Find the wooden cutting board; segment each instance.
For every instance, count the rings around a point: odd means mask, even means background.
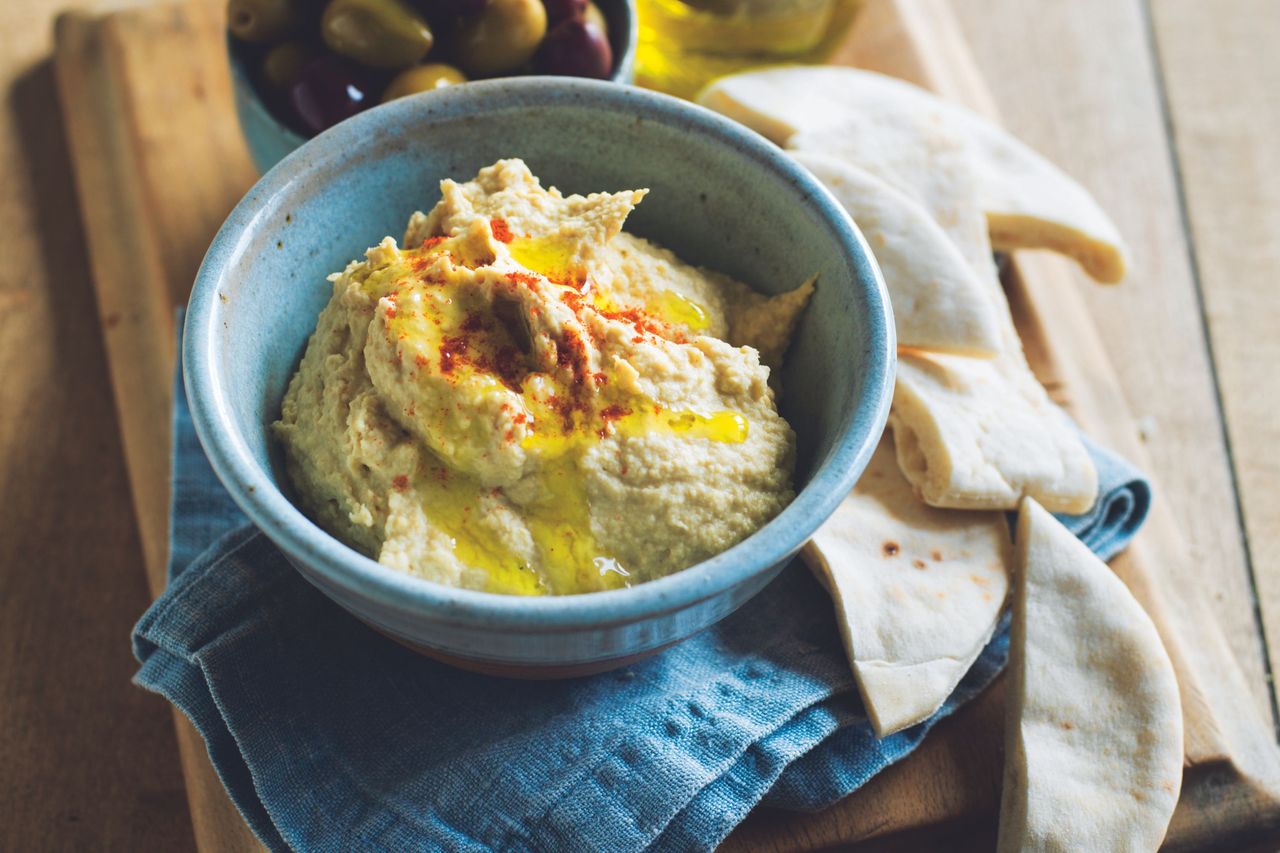
[[[91,16],[69,11],[56,24],[56,67],[133,495],[152,594],[164,589],[168,495],[168,418],[173,360],[173,309],[184,302],[201,257],[223,217],[256,179],[235,119],[223,41],[222,0],[188,0]],[[1169,830],[1168,847],[1204,850],[1230,839],[1243,841],[1280,824],[1280,759],[1267,726],[1257,717],[1241,673],[1203,602],[1185,594],[1180,580],[1195,570],[1170,515],[1158,500],[1144,532],[1112,566],[1152,614],[1175,662],[1183,695],[1187,764],[1182,798]],[[985,850],[994,838],[1002,759],[1003,681],[935,730],[918,751],[833,808],[815,816],[763,811],[752,815],[725,844],[729,849],[817,849],[888,843]],[[1026,252],[1009,265],[1005,281],[1031,364],[1052,394],[1092,435],[1143,466],[1146,457],[1122,392],[1078,291],[1081,278],[1060,259]],[[837,61],[896,75],[994,116],[995,110],[946,0],[869,0]],[[258,847],[222,789],[196,732],[174,712],[196,838],[203,850],[238,850]]]

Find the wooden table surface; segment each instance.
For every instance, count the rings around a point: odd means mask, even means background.
[[[1152,458],[1153,473],[1203,573],[1205,594],[1247,677],[1263,719],[1275,721],[1276,697],[1269,664],[1280,648],[1280,363],[1280,242],[1280,54],[1280,5],[1271,0],[1097,0],[963,0],[953,5],[1009,128],[1081,179],[1111,212],[1133,247],[1137,271],[1122,288],[1091,288],[1086,295]],[[170,714],[163,701],[130,686],[129,629],[148,599],[54,81],[49,62],[52,17],[67,0],[0,1],[0,80],[7,96],[0,120],[0,455],[0,825],[0,850],[189,849],[194,843]],[[120,0],[90,0],[83,8],[118,6]]]

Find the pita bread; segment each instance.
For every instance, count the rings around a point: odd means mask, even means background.
[[[1096,502],[1097,471],[1075,428],[1049,398],[1026,362],[1004,292],[996,281],[986,291],[997,318],[1002,340],[1001,353],[992,360],[900,349],[893,405],[889,418],[900,468],[922,501],[938,508],[1015,510],[1023,496],[1032,496],[1056,512],[1082,513]]]
[[[963,140],[976,176],[981,211],[986,215],[992,243],[998,249],[1047,248],[1074,258],[1096,281],[1115,282],[1124,277],[1128,254],[1114,224],[1083,187],[1029,147],[972,111],[897,79],[865,70],[824,66],[797,66],[765,69],[718,78],[699,94],[697,101],[752,128],[785,147],[803,146],[835,153],[864,150],[861,139],[875,132],[874,122],[915,127],[925,134],[920,140],[925,151],[935,144],[930,128],[940,128]],[[860,137],[833,150],[834,142],[852,136]]]
[[[889,421],[894,436],[899,466],[922,500],[933,506],[963,509],[1015,509],[1023,496],[1033,496],[1055,512],[1083,513],[1095,503],[1098,483],[1096,469],[1074,428],[1050,400],[1026,366],[1020,351],[985,360],[906,351],[900,353],[895,394]]]
[[[925,207],[907,194],[869,172],[831,156],[797,150],[793,156],[824,184],[857,223],[876,256],[893,304],[898,343],[902,346],[985,357],[992,357],[1001,349],[1001,333],[989,295],[989,288]],[[988,247],[985,263],[992,264]]]
[[[1183,730],[1178,688],[1170,661],[1152,622],[1121,581],[1049,513],[1029,499],[1022,505],[1018,525],[1004,780],[998,844],[999,851],[1082,850],[1154,851],[1160,846],[1178,798],[1183,764]]]
[[[1026,165],[1015,157],[1011,165],[990,160],[996,149],[976,145],[973,126],[1003,137],[1004,133],[971,114],[902,82],[868,72],[836,68],[781,68],[724,77],[707,88],[700,99],[782,142],[807,146],[797,159],[812,157],[812,149],[823,148],[872,172],[921,203],[940,223],[984,288],[986,308],[994,312],[1001,339],[999,356],[989,360],[907,349],[900,353],[894,407],[890,416],[900,468],[921,499],[932,506],[965,509],[1015,509],[1025,494],[1036,498],[1056,512],[1084,512],[1096,499],[1097,473],[1076,432],[1051,402],[1027,366],[1005,297],[993,270],[986,233],[966,218],[966,211],[976,211],[982,184],[994,181],[1005,164],[1016,170]],[[909,313],[895,301],[895,315]]]
[[[983,301],[994,316],[1000,340],[998,356],[990,360],[905,348],[900,350],[894,405],[888,422],[895,436],[899,466],[921,499],[932,506],[961,509],[1015,509],[1023,495],[1031,495],[1056,511],[1077,513],[1088,510],[1096,499],[1097,473],[1079,436],[1043,390],[1027,365],[1004,293],[991,268],[988,276],[977,262],[977,289],[965,291],[965,296]],[[970,238],[971,257],[991,259],[984,234]],[[927,183],[914,189],[923,196],[931,194]],[[953,239],[963,239],[963,231],[952,230]],[[905,311],[895,302],[895,318]]]
[[[921,505],[895,465],[891,440],[884,438],[854,490],[815,535],[804,551],[805,560],[832,594],[846,649],[869,717],[877,735],[882,737],[925,720],[943,704],[993,635],[1006,596],[1012,553],[1007,520],[1003,513],[942,511]]]
[[[975,274],[994,285],[998,280],[986,219],[980,206],[976,174],[965,141],[931,117],[913,114],[876,115],[868,113],[851,116],[837,130],[801,131],[790,138],[787,148],[796,157],[813,154],[830,156],[865,170],[919,202],[954,244]]]
[[[1023,495],[1032,495],[1057,512],[1083,512],[1095,503],[1097,484],[1096,470],[1077,433],[1048,398],[1026,363],[1005,296],[992,270],[981,271],[981,261],[960,266],[954,253],[950,258],[952,273],[962,275],[972,286],[952,292],[956,300],[970,300],[970,308],[981,305],[981,315],[995,321],[999,355],[986,360],[952,354],[924,352],[932,347],[900,350],[894,405],[890,418],[901,468],[923,501],[935,507],[966,509],[1015,509]],[[899,301],[891,288],[901,345],[909,346],[901,331],[916,322],[920,303]],[[984,258],[990,268],[990,250],[982,231],[970,236],[971,257]],[[939,197],[927,182],[912,189],[917,195]],[[814,161],[815,155],[796,152],[801,163]],[[953,238],[965,239],[963,230],[952,229]],[[948,305],[948,309],[962,314],[966,308]],[[903,171],[902,180],[908,184],[911,174]],[[903,266],[904,274],[920,272]]]

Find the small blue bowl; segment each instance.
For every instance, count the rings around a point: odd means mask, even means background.
[[[233,498],[308,580],[370,626],[419,650],[469,668],[524,677],[556,677],[609,669],[672,644],[718,621],[766,586],[851,489],[879,439],[889,407],[895,368],[894,327],[884,285],[870,251],[851,220],[824,188],[771,143],[726,119],[687,102],[631,87],[565,78],[511,78],[448,88],[403,99],[358,115],[310,141],[271,170],[235,208],[213,241],[195,282],[187,315],[183,360],[194,423],[212,465]],[[727,273],[766,293],[787,290],[817,272],[817,290],[801,321],[782,373],[781,409],[797,433],[796,499],[780,515],[739,545],[684,571],[630,589],[559,597],[513,597],[443,586],[382,566],[331,537],[291,504],[279,450],[268,429],[332,287],[324,278],[388,234],[399,235],[412,211],[433,206],[442,177],[466,179],[501,157],[522,157],[545,183],[569,192],[651,188],[626,227],[674,250],[680,257]]]
[[[258,92],[234,45],[229,39],[228,44],[234,99],[241,130],[258,171],[262,175],[287,155],[307,141],[305,137],[277,118],[267,106]],[[609,25],[608,35],[614,58],[614,71],[610,79],[617,83],[627,84],[633,81],[638,28],[635,0],[596,0]]]

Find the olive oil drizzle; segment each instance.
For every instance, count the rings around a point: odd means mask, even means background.
[[[745,416],[732,411],[702,412],[669,409],[642,397],[614,400],[607,405],[602,392],[587,410],[567,416],[554,405],[573,393],[553,373],[530,372],[515,391],[469,360],[460,360],[450,375],[480,394],[505,395],[517,403],[527,417],[520,446],[537,460],[520,495],[535,495],[519,501],[502,489],[487,489],[474,478],[444,466],[432,454],[415,473],[415,485],[427,520],[448,538],[459,562],[485,573],[487,591],[528,595],[579,593],[629,586],[628,571],[596,541],[591,528],[591,505],[580,467],[584,455],[611,434],[630,440],[659,434],[728,444],[745,442],[750,426]],[[389,333],[420,351],[439,351],[452,334],[458,334],[476,307],[455,285],[433,283],[419,272],[443,252],[467,260],[468,249],[458,237],[430,241],[424,247],[405,251],[367,276],[362,289],[375,299],[394,295],[394,313],[387,319]],[[520,237],[509,242],[510,258],[558,287],[576,290],[583,282],[573,265],[571,248],[561,239]],[[486,497],[513,505],[525,523],[538,556],[538,566],[498,542],[482,520]],[[706,312],[694,301],[666,291],[652,313],[697,331],[707,327]],[[492,334],[478,338],[477,345],[493,348],[505,340]]]

